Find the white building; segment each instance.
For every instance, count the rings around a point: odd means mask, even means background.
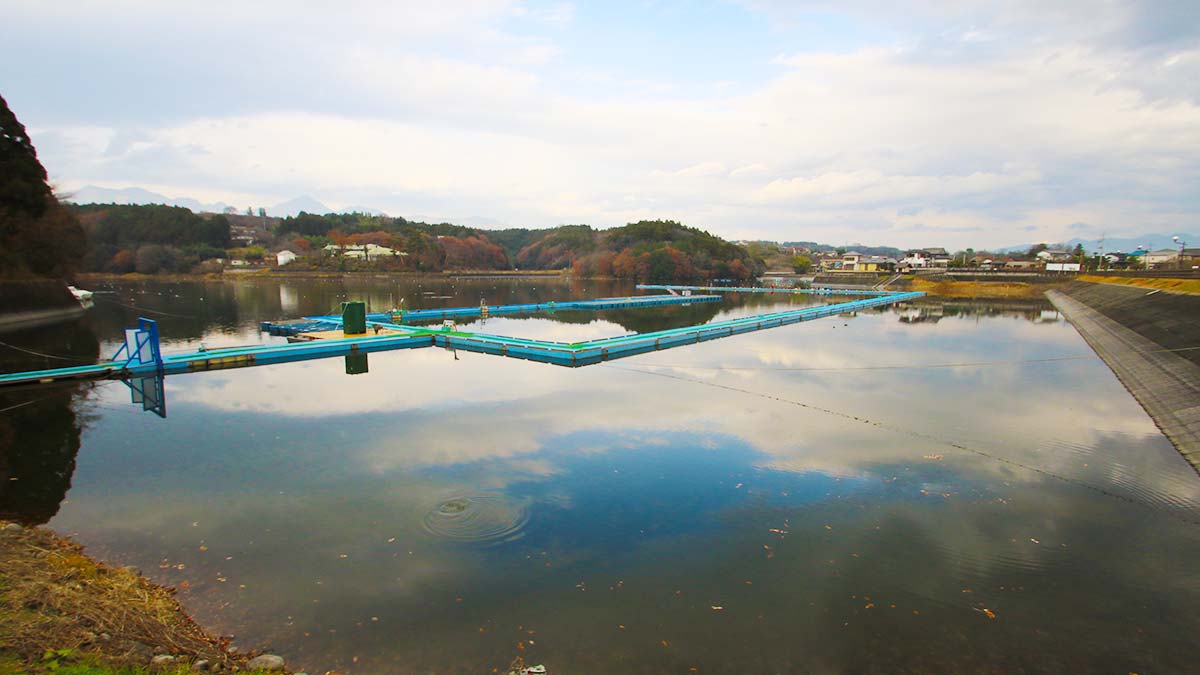
[[[1044,262],[1067,262],[1072,260],[1072,255],[1067,251],[1052,249],[1047,249],[1037,253],[1035,257]]]
[[[904,266],[918,269],[936,267],[948,267],[950,262],[951,258],[947,251],[943,248],[934,248],[916,249],[907,251],[905,257],[899,262]]]
[[[284,250],[276,253],[277,263],[278,266],[283,266],[295,261],[297,257],[295,253],[289,250]]]
[[[875,271],[889,271],[895,268],[896,262],[894,259],[883,256],[868,255],[855,252],[847,252],[842,258],[841,270],[862,272]]]
[[[1170,264],[1174,265],[1178,263],[1179,251],[1176,249],[1162,249],[1152,252],[1146,252],[1143,258],[1145,266],[1149,269]]]
[[[381,258],[408,256],[406,252],[396,250],[391,248],[369,243],[364,245],[350,245],[342,246],[331,244],[325,246],[323,250],[330,254],[337,255],[342,255],[346,257],[369,260],[377,260]]]

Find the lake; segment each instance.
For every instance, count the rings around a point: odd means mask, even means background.
[[[141,411],[122,382],[3,393],[0,442],[10,444],[0,516],[47,524],[107,562],[139,566],[152,580],[179,588],[179,597],[200,623],[244,646],[274,650],[298,671],[488,673],[519,656],[554,673],[1186,672],[1195,669],[1194,637],[1200,628],[1200,479],[1108,369],[1047,302],[923,300],[574,369],[437,348],[369,354],[367,373],[347,376],[343,358],[167,377],[165,418]],[[259,333],[259,321],[335,312],[344,299],[365,299],[373,310],[512,303],[638,294],[615,281],[367,279],[102,283],[94,307],[81,322],[0,336],[37,356],[0,346],[5,369],[54,367],[111,354],[139,315],[158,320],[165,352],[282,341]],[[688,306],[459,321],[469,331],[570,341],[642,332],[827,302],[826,298],[759,294]]]

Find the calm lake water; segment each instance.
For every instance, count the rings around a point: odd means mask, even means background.
[[[369,373],[349,376],[341,359],[169,377],[165,420],[133,406],[125,384],[4,394],[0,408],[38,400],[0,415],[0,441],[10,447],[0,511],[73,535],[102,560],[141,567],[155,581],[180,587],[179,597],[201,623],[243,645],[276,650],[298,671],[488,673],[519,656],[554,673],[994,673],[1196,673],[1195,636],[1200,628],[1200,479],[1070,325],[1044,303],[923,303],[822,320],[576,369],[432,348],[369,355]],[[259,321],[330,312],[344,299],[365,299],[376,309],[474,305],[634,294],[632,287],[597,282],[376,280],[110,284],[80,324],[0,336],[0,340],[67,359],[108,355],[139,313],[158,320],[167,351],[281,341],[258,333]],[[731,295],[723,303],[594,313],[570,312],[469,323],[469,330],[571,341],[713,321],[827,299]],[[65,365],[0,347],[5,368]]]

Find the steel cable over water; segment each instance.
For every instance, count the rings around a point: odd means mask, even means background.
[[[1190,518],[1180,514],[1075,478],[1061,475],[1048,470],[932,435],[803,402],[728,385],[696,379],[678,375],[604,363],[602,367],[693,383],[771,400],[831,415],[874,427],[941,444],[1012,466],[1030,471],[1093,491],[1154,512],[1166,515],[1187,524],[1200,526],[1200,519]]]

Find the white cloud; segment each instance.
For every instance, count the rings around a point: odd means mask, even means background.
[[[272,5],[241,7],[221,18],[197,5],[126,4],[112,11],[86,3],[67,13],[53,5],[19,8],[16,20],[48,29],[56,21],[67,35],[110,28],[139,50],[136,68],[118,41],[85,38],[66,47],[103,92],[136,81],[162,88],[176,69],[191,79],[198,91],[159,92],[163,114],[149,117],[123,104],[102,123],[90,118],[85,104],[64,124],[26,119],[53,178],[63,185],[170,185],[172,193],[235,202],[271,203],[304,193],[331,204],[364,203],[399,215],[473,214],[520,226],[583,222],[606,227],[643,217],[675,218],[729,236],[982,247],[1020,243],[1032,225],[1044,239],[1069,238],[1072,224],[1085,221],[1112,234],[1140,232],[1159,222],[1181,230],[1200,226],[1194,185],[1200,176],[1200,110],[1193,95],[1200,52],[1142,7],[1099,7],[928,3],[907,14],[855,3],[842,10],[855,22],[887,25],[899,39],[876,39],[840,51],[783,49],[773,62],[747,60],[737,86],[712,88],[708,75],[698,90],[613,63],[582,60],[581,46],[565,36],[581,20],[572,7],[480,1],[441,8],[416,4],[359,12],[312,11],[275,25],[287,13]],[[201,59],[197,35],[224,33],[234,42],[214,59]],[[154,37],[169,25],[190,27],[173,42]],[[92,62],[108,64],[124,80],[109,83],[112,73],[87,70]],[[224,98],[207,87],[211,80],[230,88]],[[27,101],[36,95],[32,83],[20,91]],[[120,24],[132,15],[135,33]]]

